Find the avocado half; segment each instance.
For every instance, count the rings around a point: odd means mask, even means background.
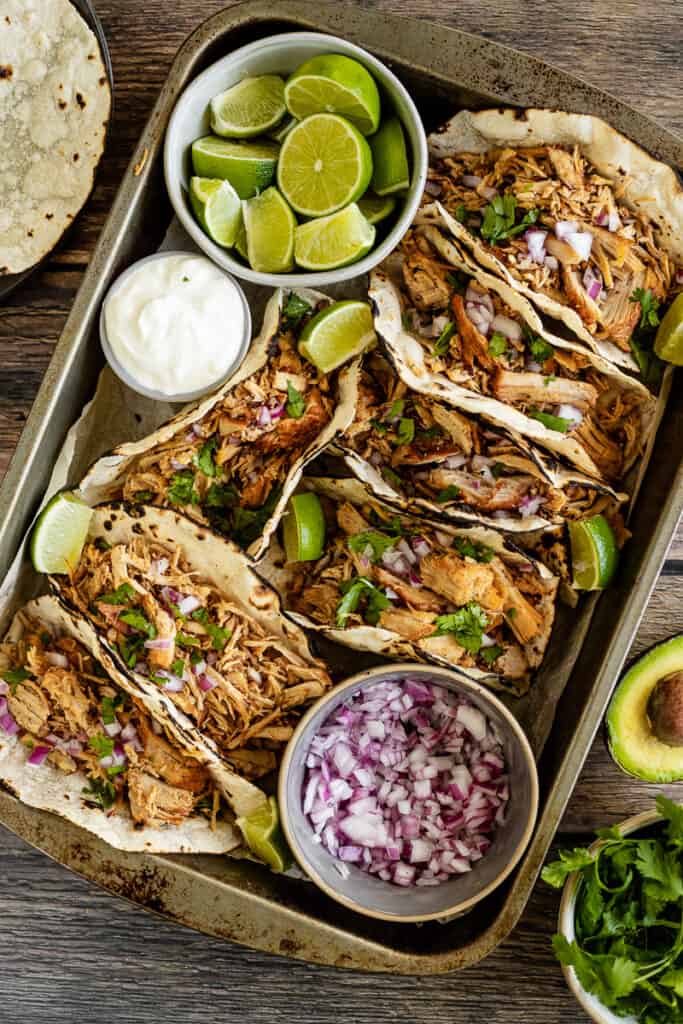
[[[657,685],[662,680],[668,681],[683,671],[683,633],[652,648],[632,665],[622,678],[615,691],[607,712],[606,721],[610,753],[620,768],[629,774],[653,783],[668,783],[683,780],[683,746],[663,741],[654,731],[650,713],[653,707],[651,699]],[[667,709],[674,717],[683,721],[683,700],[679,706]],[[676,699],[678,690],[675,686],[673,690]],[[683,734],[679,739],[683,745]]]

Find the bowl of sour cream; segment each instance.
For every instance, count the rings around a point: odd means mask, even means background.
[[[204,256],[188,252],[164,251],[145,258],[133,264],[117,278],[104,299],[100,316],[100,337],[105,356],[114,373],[136,392],[157,400],[184,402],[198,398],[221,384],[238,368],[248,349],[251,336],[251,315],[244,292],[235,279]]]

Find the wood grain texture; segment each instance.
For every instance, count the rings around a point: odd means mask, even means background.
[[[557,908],[557,895],[538,885],[518,931],[484,964],[452,978],[414,979],[373,978],[314,968],[250,952],[180,929],[115,899],[70,874],[6,832],[0,830],[0,918],[2,1019],[24,1023],[40,1015],[55,1023],[97,1019],[123,1023],[154,1020],[191,1024],[235,1018],[265,1024],[281,1020],[326,1024],[342,1017],[361,1024],[379,1019],[417,1024],[438,1019],[471,1022],[484,1018],[495,1024],[573,1024],[584,1019],[567,990],[548,946]],[[178,46],[200,22],[226,5],[220,0],[187,0],[173,5],[164,0],[97,0],[110,45],[116,82],[116,108],[109,151],[91,200],[65,245],[0,309],[0,479],[4,473],[125,166]],[[557,0],[459,0],[363,0],[362,7],[438,20],[533,53],[611,92],[683,133],[683,84],[681,8],[677,0],[582,0],[568,7]],[[649,805],[655,789],[620,775],[598,736],[564,819],[562,832],[581,833]],[[683,627],[683,530],[679,530],[665,575],[659,581],[635,646],[639,650]]]

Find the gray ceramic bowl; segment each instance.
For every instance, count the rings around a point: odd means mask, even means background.
[[[431,666],[404,663],[381,666],[353,676],[321,698],[302,719],[289,742],[281,765],[279,779],[279,805],[283,830],[294,855],[302,869],[327,895],[353,910],[374,918],[407,923],[460,915],[470,909],[502,883],[518,862],[531,836],[538,808],[538,778],[533,754],[521,727],[503,704],[481,686],[452,671]],[[495,724],[501,736],[510,778],[510,797],[506,824],[496,832],[492,846],[470,872],[433,887],[400,887],[372,876],[350,864],[348,878],[341,877],[334,858],[320,845],[312,842],[313,830],[303,813],[302,798],[306,755],[313,737],[333,711],[352,696],[381,682],[397,680],[408,675],[416,676],[465,696]]]
[[[128,386],[137,393],[158,401],[173,402],[189,402],[201,397],[225,382],[240,366],[249,348],[252,328],[250,307],[240,284],[230,275],[226,273],[225,277],[234,288],[243,312],[244,320],[242,335],[235,358],[218,379],[197,390],[174,394],[168,394],[148,388],[136,381],[128,371],[120,364],[113,351],[107,335],[106,320],[106,309],[108,300],[126,278],[141,266],[151,261],[178,256],[198,257],[197,252],[170,250],[163,250],[135,262],[117,277],[109,289],[102,303],[99,321],[99,330],[101,343],[104,354],[113,372]]]
[[[419,114],[406,89],[385,65],[363,49],[336,36],[307,32],[297,32],[272,36],[244,46],[222,58],[197,77],[183,92],[172,114],[166,134],[164,152],[164,173],[169,196],[176,214],[193,241],[216,263],[232,274],[260,285],[318,287],[348,280],[371,270],[394,249],[412,222],[423,192],[428,164],[426,136]],[[191,172],[191,143],[210,132],[208,108],[211,98],[249,75],[291,73],[306,60],[316,55],[331,52],[344,54],[361,62],[371,73],[403,124],[409,146],[412,168],[411,183],[391,231],[366,257],[348,266],[322,273],[300,271],[287,274],[267,274],[254,271],[228,250],[212,242],[196,221],[189,206],[188,187]]]

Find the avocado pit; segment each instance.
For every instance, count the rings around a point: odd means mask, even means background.
[[[683,747],[683,671],[677,671],[660,679],[653,689],[648,701],[647,710],[653,734],[662,742],[673,747]]]

